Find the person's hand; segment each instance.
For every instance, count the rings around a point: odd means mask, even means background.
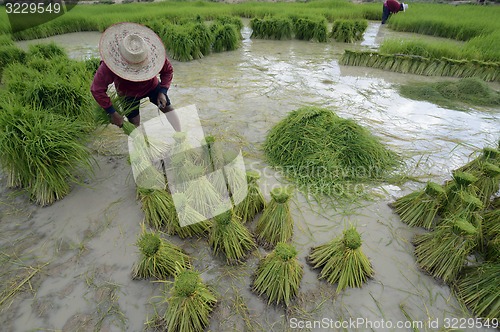
[[[123,122],[124,120],[122,116],[117,112],[116,111],[110,115],[110,119],[111,123],[121,128],[123,126]]]
[[[166,95],[163,93],[159,93],[158,96],[157,102],[158,106],[162,112],[165,112],[166,110],[167,102]]]

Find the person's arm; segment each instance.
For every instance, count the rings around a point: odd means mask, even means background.
[[[109,85],[114,82],[114,75],[110,69],[102,61],[95,75],[90,89],[92,94],[94,98],[97,102],[107,113],[111,117],[111,122],[119,127],[123,126],[123,117],[117,113],[112,104],[111,99],[107,94],[107,90]]]
[[[166,58],[163,66],[160,72],[160,92],[166,94],[168,90],[170,87],[173,77],[173,68],[171,64],[167,58]]]

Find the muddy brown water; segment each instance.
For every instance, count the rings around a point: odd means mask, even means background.
[[[499,109],[473,109],[462,112],[404,98],[397,93],[397,83],[438,79],[398,74],[368,68],[339,66],[338,59],[346,45],[332,42],[324,44],[298,41],[249,40],[250,28],[243,28],[244,44],[236,51],[210,55],[202,59],[184,63],[173,61],[175,76],[169,95],[175,107],[196,104],[205,130],[240,142],[245,153],[246,167],[262,172],[261,187],[268,199],[270,190],[280,179],[280,175],[267,166],[259,148],[268,130],[289,112],[303,106],[313,105],[333,109],[341,116],[354,119],[367,127],[393,149],[405,156],[410,175],[441,182],[449,178],[451,170],[466,162],[474,149],[495,144],[500,134]],[[289,310],[269,305],[250,291],[251,277],[259,258],[266,253],[260,248],[241,266],[226,266],[221,259],[213,257],[205,239],[170,239],[192,255],[195,267],[202,272],[202,278],[217,291],[220,301],[212,316],[210,331],[262,331],[337,330],[342,322],[348,331],[398,331],[411,330],[395,326],[410,319],[424,323],[419,331],[433,331],[435,326],[427,326],[429,321],[442,327],[451,319],[471,316],[459,306],[450,289],[417,268],[410,239],[422,230],[408,228],[386,204],[424,184],[409,181],[400,186],[384,184],[367,189],[376,196],[373,201],[320,205],[297,193],[291,203],[295,224],[294,242],[305,268],[299,296]],[[96,152],[95,174],[85,180],[85,185],[75,186],[67,197],[51,206],[42,208],[31,205],[25,198],[6,190],[3,178],[0,205],[2,258],[16,273],[1,273],[6,283],[17,276],[29,275],[32,269],[45,264],[4,307],[0,315],[0,331],[142,331],[157,307],[161,313],[164,284],[131,279],[131,270],[138,256],[135,244],[143,217],[126,155],[126,137],[116,128],[109,127],[98,131],[93,147]],[[341,234],[344,225],[354,223],[362,235],[364,251],[372,262],[375,272],[374,278],[359,289],[347,289],[336,296],[333,286],[317,280],[318,273],[305,264],[305,258],[311,248]],[[48,38],[66,47],[71,57],[82,58],[96,55],[100,33],[86,32]],[[372,22],[365,39],[354,47],[376,48],[385,34],[398,35]],[[144,121],[156,116],[156,110],[149,103],[142,111]],[[23,47],[36,41],[18,43]]]

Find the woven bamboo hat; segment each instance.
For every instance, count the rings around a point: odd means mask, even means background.
[[[127,80],[137,82],[149,80],[158,74],[163,66],[166,58],[166,53],[164,45],[158,35],[150,29],[140,24],[124,22],[112,25],[105,30],[101,37],[99,47],[101,58],[111,71],[120,77]]]

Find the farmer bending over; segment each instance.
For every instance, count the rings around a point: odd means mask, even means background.
[[[386,0],[383,5],[382,25],[383,24],[385,24],[391,14],[395,14],[399,12],[400,11],[406,11],[408,7],[408,5],[403,3],[399,3],[398,1],[394,0]]]
[[[108,86],[113,82],[119,96],[123,98],[126,109],[131,111],[127,114],[128,121],[136,126],[140,125],[139,105],[142,98],[148,97],[151,102],[158,106],[161,111],[166,114],[168,120],[176,131],[180,131],[180,122],[176,113],[173,108],[167,95],[173,76],[173,68],[166,56],[165,48],[160,38],[151,30],[145,26],[133,23],[119,23],[109,27],[103,34],[101,38],[99,48],[102,61],[96,73],[91,87],[91,91],[96,101],[108,113],[111,123],[122,128],[124,119],[115,109],[107,92]],[[160,73],[160,80],[156,77]]]

